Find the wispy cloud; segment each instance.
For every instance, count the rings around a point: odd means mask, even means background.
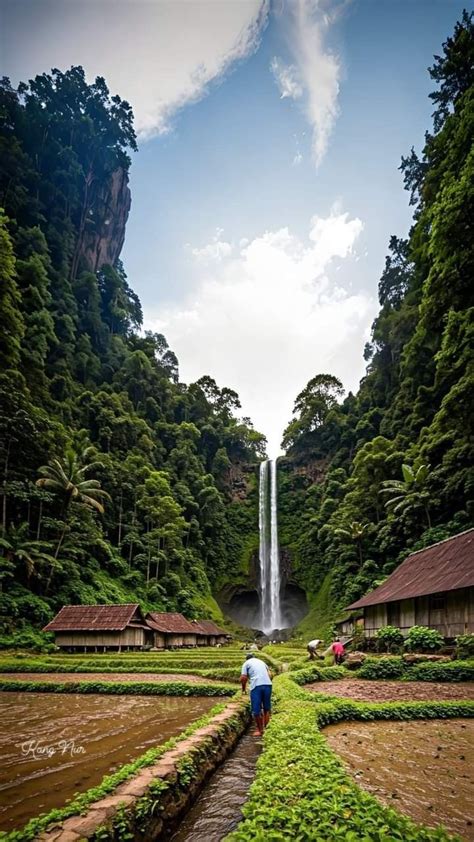
[[[302,100],[305,113],[312,128],[312,154],[315,165],[319,166],[327,149],[329,138],[338,114],[338,99],[341,70],[339,57],[328,48],[327,41],[329,31],[341,13],[345,3],[332,2],[330,6],[329,0],[293,0],[287,7],[287,13],[283,19],[293,60],[291,64],[285,64],[278,56],[272,59],[271,68],[282,98],[289,97]]]
[[[289,97],[293,99],[297,99],[303,95],[303,88],[298,79],[298,73],[297,68],[293,65],[284,65],[278,58],[274,57],[271,63],[271,68],[282,99]]]
[[[31,77],[52,67],[67,68],[74,64],[82,64],[89,79],[104,75],[112,93],[118,93],[132,104],[138,136],[148,138],[168,132],[179,109],[205,96],[211,84],[223,78],[231,66],[257,49],[269,15],[269,0],[240,0],[226,3],[207,0],[183,3],[176,0],[125,0],[119,3],[96,0],[73,1],[49,0],[47,4],[40,4],[35,0],[19,0],[9,6],[4,26],[14,37],[6,39],[2,62],[4,70],[14,81]],[[47,26],[48,37],[38,37],[33,18],[38,14],[43,28]]]
[[[288,421],[295,396],[311,377],[319,371],[331,371],[340,377],[348,388],[354,388],[363,372],[362,348],[366,329],[375,314],[376,303],[365,293],[351,290],[350,284],[339,275],[336,285],[334,267],[342,261],[347,273],[356,254],[355,247],[364,223],[335,207],[328,217],[312,217],[307,238],[302,239],[284,227],[235,244],[223,239],[220,230],[212,242],[191,252],[194,268],[193,292],[184,303],[148,318],[147,327],[163,331],[179,358],[182,378],[188,382],[208,373],[221,384],[231,386],[239,392],[244,411],[267,436],[271,453],[278,453],[282,432]]]

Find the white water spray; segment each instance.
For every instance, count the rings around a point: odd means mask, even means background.
[[[281,627],[280,584],[280,566],[278,536],[277,503],[277,459],[261,463],[260,468],[259,501],[259,532],[260,538],[259,553],[260,571],[261,629],[267,634]]]

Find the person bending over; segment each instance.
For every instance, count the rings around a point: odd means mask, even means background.
[[[261,736],[270,719],[271,707],[272,682],[268,667],[265,662],[258,658],[252,653],[248,653],[245,661],[242,667],[240,680],[242,687],[242,692],[245,694],[248,680],[250,680],[250,697],[252,714],[254,718],[256,727],[255,735]]]
[[[344,646],[338,636],[333,643],[331,647],[334,657],[335,664],[340,665],[343,663],[344,653]]]
[[[309,659],[311,660],[315,660],[315,656],[318,655],[316,651],[318,646],[323,642],[319,639],[314,639],[309,642],[307,646],[307,650],[309,654]]]

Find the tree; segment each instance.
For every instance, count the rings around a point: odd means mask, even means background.
[[[431,528],[431,520],[429,510],[430,493],[427,488],[430,476],[429,465],[415,463],[413,467],[406,464],[402,465],[403,480],[387,480],[382,483],[383,487],[379,493],[389,496],[384,505],[395,514],[398,515],[409,509],[423,508],[428,528]]]
[[[70,449],[66,451],[65,457],[61,459],[54,459],[51,464],[39,467],[38,472],[43,475],[35,482],[38,487],[47,489],[59,496],[62,502],[61,513],[64,519],[63,526],[54,555],[57,560],[67,529],[67,516],[71,503],[96,510],[100,514],[104,514],[104,507],[101,501],[110,499],[108,493],[102,489],[100,483],[97,479],[87,478],[86,474],[103,465],[99,461],[86,462],[92,451],[88,448],[79,455]]]
[[[12,242],[7,229],[7,219],[0,208],[0,311],[2,315],[2,328],[0,332],[0,367],[4,370],[18,367],[20,355],[20,347],[24,332],[24,325],[20,310],[21,298],[15,278],[15,261]]]
[[[335,534],[345,538],[346,539],[352,541],[356,544],[358,551],[360,564],[362,567],[363,561],[363,554],[362,543],[367,530],[367,525],[363,524],[358,521],[351,521],[347,527],[339,527],[335,529]]]
[[[296,396],[293,412],[297,417],[292,420],[284,432],[282,446],[285,449],[297,448],[301,450],[310,449],[318,444],[320,439],[317,434],[323,426],[331,409],[335,407],[345,391],[339,379],[332,375],[326,374],[319,374],[312,378],[301,392]]]

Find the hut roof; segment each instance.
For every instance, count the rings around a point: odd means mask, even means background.
[[[192,623],[187,620],[181,613],[167,613],[151,612],[146,615],[146,621],[149,627],[156,631],[164,633],[189,634],[196,634],[196,630]]]
[[[348,610],[356,609],[383,603],[448,591],[474,586],[474,528],[410,554],[388,578],[385,582],[373,591],[349,606]]]
[[[123,604],[121,605],[73,605],[63,606],[54,619],[45,626],[43,631],[99,631],[110,630],[119,631],[125,629],[134,620],[133,625],[143,625],[143,618],[138,604]]]
[[[218,626],[213,621],[209,620],[193,620],[193,625],[198,633],[206,635],[214,635],[219,636],[224,635],[228,636],[228,632],[222,629]]]

